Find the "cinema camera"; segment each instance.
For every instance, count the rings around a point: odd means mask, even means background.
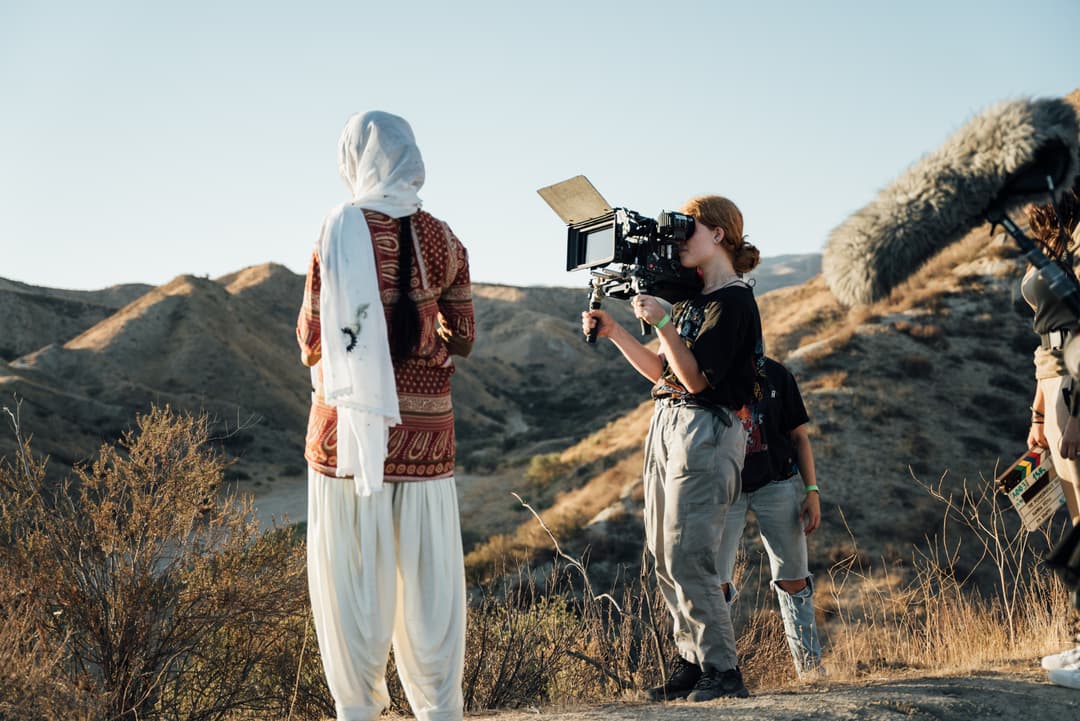
[[[663,211],[654,219],[632,210],[611,207],[583,175],[543,188],[537,191],[568,226],[566,271],[590,270],[589,309],[600,309],[603,297],[627,300],[638,294],[653,295],[674,303],[692,297],[700,291],[702,282],[695,270],[683,268],[678,261],[676,244],[689,238],[694,231],[695,219],[685,214]],[[651,327],[641,320],[641,333],[648,336]],[[596,343],[595,328],[587,337],[587,342]]]

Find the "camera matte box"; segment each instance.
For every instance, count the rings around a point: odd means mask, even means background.
[[[584,175],[579,175],[567,180],[539,189],[538,193],[567,225],[573,225],[611,213],[613,209]]]

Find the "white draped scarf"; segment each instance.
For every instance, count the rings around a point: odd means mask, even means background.
[[[375,111],[350,117],[339,142],[339,172],[353,194],[353,200],[334,209],[325,219],[318,247],[321,286],[320,307],[323,384],[326,402],[337,409],[337,477],[354,476],[356,492],[363,497],[381,490],[390,427],[401,422],[397,394],[371,236],[362,209],[374,210],[399,219],[417,213],[422,203],[417,194],[425,179],[424,165],[409,124],[398,116]]]

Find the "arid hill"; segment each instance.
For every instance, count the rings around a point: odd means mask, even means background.
[[[887,299],[870,307],[848,310],[838,305],[820,278],[760,296],[768,352],[789,366],[800,382],[809,412],[823,502],[824,524],[811,540],[812,567],[820,575],[836,561],[855,555],[866,560],[884,559],[901,567],[911,559],[912,549],[936,532],[945,509],[919,485],[943,482],[946,491],[959,491],[965,480],[975,488],[986,489],[1000,463],[1009,463],[1025,449],[1028,409],[1034,389],[1031,352],[1037,340],[1030,330],[1030,312],[1016,298],[1021,263],[1011,245],[992,239],[984,226],[944,251]],[[619,564],[635,565],[641,546],[641,447],[651,408],[649,402],[564,450],[501,470],[499,483],[484,481],[485,493],[517,491],[539,511],[566,549],[576,554],[588,551],[598,579],[610,579]],[[519,525],[475,547],[467,562],[475,574],[510,549],[538,560],[552,547],[544,531],[512,498],[493,507],[517,514]],[[462,514],[477,513],[477,523],[494,533],[509,522],[471,505],[466,491]],[[956,571],[962,575],[972,557],[960,555]],[[749,546],[752,559],[762,549],[757,541]]]
[[[121,307],[149,290],[151,286],[137,284],[116,286],[98,291],[74,291],[37,287],[0,278],[0,306],[4,311],[0,318],[0,361],[9,361],[51,343],[64,342],[112,314]]]
[[[98,291],[73,291],[42,288],[0,279],[0,391],[9,407],[19,397],[24,431],[34,434],[37,452],[50,454],[57,472],[91,454],[102,440],[113,438],[130,426],[136,414],[155,403],[213,415],[226,451],[238,458],[232,477],[262,485],[277,479],[303,480],[302,446],[310,385],[306,370],[299,364],[294,331],[304,278],[279,265],[264,264],[215,279],[181,275],[163,286],[126,285]],[[606,343],[591,347],[581,340],[578,317],[586,302],[586,291],[564,288],[517,288],[478,284],[475,289],[479,337],[473,356],[460,364],[454,380],[458,418],[459,458],[465,470],[491,470],[505,464],[508,457],[527,458],[536,453],[565,448],[634,406],[645,385]],[[799,257],[766,262],[759,277],[801,282],[814,265],[814,257]],[[611,301],[606,306],[628,325],[631,320],[625,302]],[[0,455],[12,448],[13,438],[0,433]]]

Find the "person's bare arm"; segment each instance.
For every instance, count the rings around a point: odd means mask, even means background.
[[[796,461],[800,475],[806,487],[818,485],[812,450],[808,432],[808,424],[804,423],[791,431],[790,438],[795,450]],[[801,507],[801,517],[805,519],[804,532],[808,535],[818,528],[821,520],[820,501],[820,493],[816,490],[809,490]]]
[[[628,331],[613,320],[608,312],[601,310],[595,310],[582,313],[582,329],[586,336],[595,325],[598,337],[606,337],[616,345],[630,364],[649,381],[655,383],[663,371],[664,359],[658,354],[642,344]]]

